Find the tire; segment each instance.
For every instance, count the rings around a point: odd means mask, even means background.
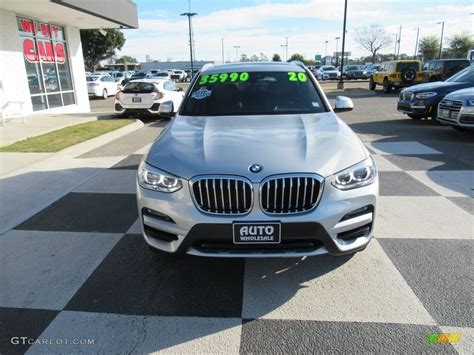
[[[408,114],[406,115],[412,119],[419,120],[423,118],[424,117],[414,114]]]
[[[374,82],[372,77],[370,77],[369,82],[369,89],[373,91],[374,90],[376,90],[376,83]]]
[[[104,100],[108,98],[108,94],[107,89],[104,89],[102,95],[102,97]]]
[[[415,81],[416,77],[416,71],[412,69],[406,69],[408,70],[403,70],[401,73],[401,81],[405,84],[411,84]]]
[[[391,92],[392,91],[392,87],[389,83],[387,79],[385,78],[383,82],[383,92],[387,94]]]
[[[431,119],[438,124],[440,124],[439,121],[436,120],[437,116],[437,103],[432,110],[430,114]]]

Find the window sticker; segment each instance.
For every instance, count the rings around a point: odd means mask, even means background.
[[[219,73],[208,75],[203,75],[201,76],[199,81],[199,85],[205,85],[219,83],[232,82],[236,82],[238,81],[243,82],[248,81],[249,77],[249,73],[247,72],[242,72],[240,73],[234,72],[232,73]]]
[[[308,79],[306,74],[302,72],[288,72],[288,79],[289,81],[298,82],[306,82]]]
[[[208,90],[204,87],[201,88],[193,93],[191,96],[193,98],[197,100],[200,100],[205,98],[211,95],[212,93],[212,91],[210,90]]]

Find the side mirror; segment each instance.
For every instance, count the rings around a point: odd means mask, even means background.
[[[162,116],[169,117],[171,117],[175,115],[174,110],[174,106],[172,101],[167,101],[162,103],[161,103],[158,110],[158,114]]]
[[[343,96],[337,96],[335,102],[334,112],[341,112],[354,110],[353,109],[354,106],[352,101],[350,98]]]

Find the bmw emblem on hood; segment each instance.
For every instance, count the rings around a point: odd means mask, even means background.
[[[259,164],[253,164],[251,165],[250,165],[248,169],[249,169],[249,171],[253,173],[257,173],[261,171],[262,170],[262,166]]]

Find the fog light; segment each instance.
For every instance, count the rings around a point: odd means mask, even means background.
[[[175,224],[174,220],[165,214],[162,213],[148,208],[144,208],[143,207],[142,212],[143,215],[158,219],[171,223],[173,223]]]
[[[341,218],[340,222],[354,218],[368,213],[373,213],[373,212],[374,209],[372,205],[368,205],[350,212],[343,217]]]

